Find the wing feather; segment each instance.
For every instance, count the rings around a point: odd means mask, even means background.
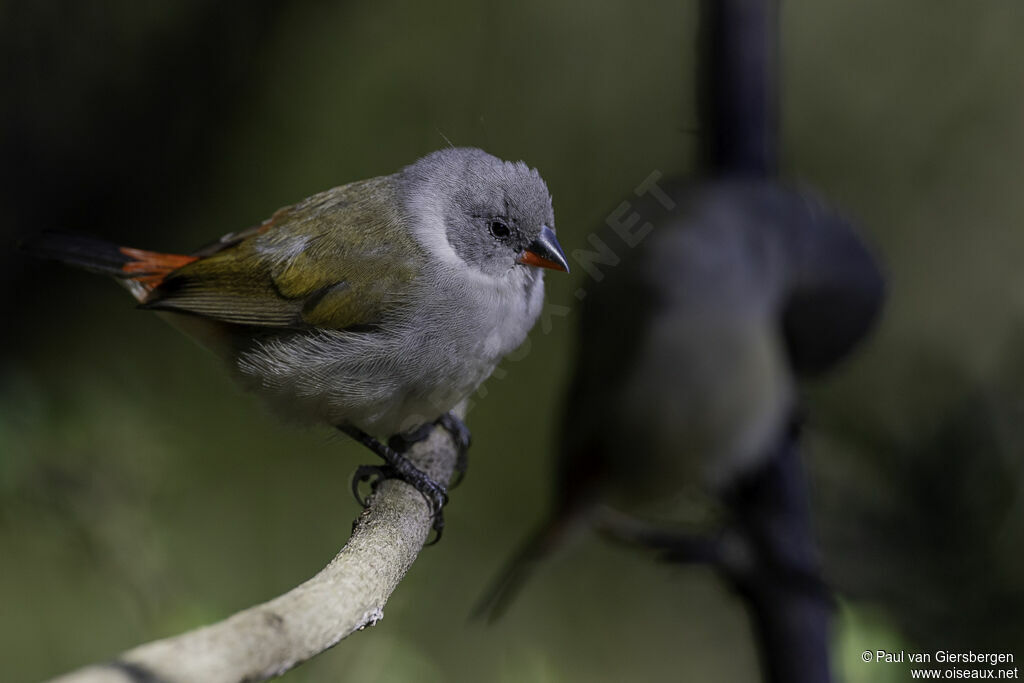
[[[375,325],[407,297],[409,285],[416,276],[420,249],[404,226],[392,178],[386,177],[355,183],[323,192],[278,212],[261,226],[239,233],[197,253],[201,258],[170,273],[141,305],[145,308],[193,314],[228,323],[281,328],[316,327],[338,329]]]

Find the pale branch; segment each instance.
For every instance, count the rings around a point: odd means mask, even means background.
[[[381,620],[386,602],[416,558],[430,534],[433,519],[422,495],[403,481],[389,480],[382,482],[353,527],[350,539],[333,560],[315,576],[274,600],[243,610],[220,622],[133,648],[107,663],[91,665],[54,679],[52,683],[174,683],[192,681],[231,683],[265,680],[280,674],[326,650],[354,632]],[[445,429],[436,428],[427,439],[411,447],[410,459],[437,481],[450,481],[456,460],[455,446]],[[339,484],[339,495],[348,493],[348,487]]]

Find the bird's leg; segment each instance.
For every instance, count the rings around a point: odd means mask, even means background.
[[[393,435],[388,441],[388,446],[399,453],[403,453],[412,445],[429,437],[435,426],[439,426],[446,430],[454,441],[457,451],[457,458],[454,469],[453,479],[448,489],[456,488],[463,480],[468,467],[468,452],[471,442],[471,434],[468,428],[462,420],[452,412],[444,414],[432,423],[427,423],[411,432]]]
[[[608,507],[601,507],[595,520],[595,527],[606,537],[614,541],[655,551],[660,554],[661,559],[682,564],[707,564],[714,565],[720,562],[722,551],[720,534],[694,531],[686,531],[656,524],[627,515]]]
[[[380,481],[390,478],[395,478],[395,471],[390,466],[386,465],[362,465],[357,468],[352,477],[351,484],[353,494],[358,503],[364,508],[368,506],[369,502],[369,498],[362,498],[359,490],[362,483],[369,481],[370,485],[371,491],[375,491]]]
[[[432,543],[436,543],[440,538],[444,525],[443,508],[448,500],[446,489],[413,464],[403,453],[354,427],[348,426],[340,426],[337,428],[370,449],[384,460],[384,466],[365,465],[358,468],[353,477],[353,491],[357,500],[365,507],[366,503],[359,494],[359,484],[365,481],[371,481],[371,488],[375,490],[380,481],[387,478],[397,478],[411,485],[425,497],[433,516],[433,528],[436,534]]]
[[[464,480],[468,465],[468,453],[471,443],[471,433],[463,420],[454,413],[449,411],[437,419],[434,424],[442,427],[449,433],[455,443],[457,450],[457,456],[451,488],[458,486]]]

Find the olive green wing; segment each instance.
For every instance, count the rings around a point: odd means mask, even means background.
[[[404,226],[391,178],[378,178],[329,190],[282,210],[259,227],[226,238],[196,253],[202,257],[170,273],[141,304],[144,308],[192,314],[224,322],[275,328],[316,327],[342,329],[376,324],[408,298],[408,288],[417,274],[422,252]]]

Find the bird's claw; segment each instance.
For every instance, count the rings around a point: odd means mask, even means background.
[[[451,412],[444,414],[435,421],[435,424],[444,428],[452,437],[459,451],[468,451],[471,444],[471,432],[461,419]]]
[[[365,509],[369,504],[369,497],[363,498],[360,493],[360,487],[365,482],[370,482],[370,488],[373,493],[383,480],[392,478],[402,480],[417,490],[425,498],[431,513],[435,535],[428,545],[435,544],[440,540],[444,526],[443,509],[449,499],[446,488],[421,471],[414,470],[404,474],[389,465],[360,465],[352,476],[352,492],[358,503]]]
[[[426,545],[432,545],[437,543],[441,538],[445,524],[443,509],[449,500],[446,488],[429,479],[431,488],[427,490],[417,487],[426,500],[431,511],[433,521],[432,528],[435,534],[433,538],[426,543]]]
[[[371,495],[373,491],[374,493],[382,480],[395,477],[395,472],[393,468],[388,465],[361,465],[356,470],[353,475],[351,484],[353,495],[362,508],[366,508],[369,503],[369,496],[364,499],[361,495],[359,490],[362,483],[368,481],[370,484]]]
[[[452,438],[457,450],[457,458],[454,468],[451,489],[460,485],[464,479],[468,468],[468,451],[471,445],[471,432],[462,420],[449,411],[436,420],[435,424],[445,429]]]

